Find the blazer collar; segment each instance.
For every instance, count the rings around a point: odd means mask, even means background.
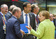
[[[16,19],[17,19],[15,16],[11,16]]]

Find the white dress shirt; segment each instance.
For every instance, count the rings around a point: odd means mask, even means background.
[[[28,13],[27,12],[28,24],[28,28],[30,24],[30,18]],[[23,10],[23,14],[24,24],[26,19],[25,13],[26,14]],[[30,30],[28,30],[28,34],[30,34]]]

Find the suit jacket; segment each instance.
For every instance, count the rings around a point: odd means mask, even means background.
[[[3,25],[2,15],[0,11],[0,39],[4,39],[4,36]]]
[[[56,19],[53,20],[55,27],[56,30]]]
[[[6,16],[6,20],[9,20],[7,19],[11,18],[12,14],[9,12],[4,16]]]
[[[37,38],[38,39],[54,39],[55,30],[55,26],[54,26],[53,22],[52,22],[48,19],[46,19],[40,23],[38,28],[37,32],[32,29],[31,30],[31,34],[35,35]]]
[[[20,24],[16,17],[12,16],[7,22],[6,33],[6,39],[22,39],[22,35],[20,31]]]
[[[35,16],[31,13],[29,13],[30,20],[30,24],[35,31],[36,29],[35,20]],[[20,18],[19,19],[20,24],[24,24],[23,13],[22,11],[22,14]]]

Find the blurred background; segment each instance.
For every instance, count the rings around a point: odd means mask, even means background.
[[[5,3],[6,4],[9,6],[13,4],[19,7],[23,10],[23,6],[22,8],[24,2],[30,2],[31,4],[35,3],[38,4],[38,5],[40,9],[40,11],[43,10],[47,10],[51,13],[56,14],[56,0],[0,0],[0,5]]]

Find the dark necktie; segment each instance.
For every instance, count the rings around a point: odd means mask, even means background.
[[[35,19],[38,24],[39,22],[38,15],[37,17],[36,15]]]

